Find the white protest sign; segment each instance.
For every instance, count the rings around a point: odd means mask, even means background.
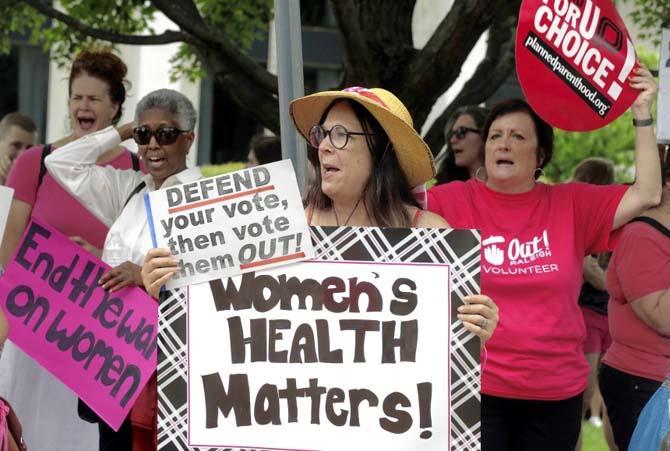
[[[0,243],[3,237],[6,224],[9,214],[11,204],[13,197],[14,190],[11,188],[3,186],[0,186]]]
[[[670,144],[670,29],[663,29],[661,43],[659,67],[659,88],[657,108],[657,141],[660,143]]]
[[[311,261],[189,287],[187,314],[188,350],[188,447],[219,448],[316,450],[407,449],[438,450],[453,449],[450,440],[450,265],[437,264]],[[469,414],[476,419],[478,410]]]
[[[290,159],[278,162],[217,176],[159,190],[148,194],[146,203],[154,245],[170,249],[173,255],[179,259],[180,270],[166,286],[170,289],[299,261],[313,256],[313,249],[298,187]]]

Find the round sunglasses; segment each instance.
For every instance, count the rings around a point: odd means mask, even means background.
[[[338,149],[343,149],[347,144],[351,135],[375,136],[375,133],[355,132],[350,132],[343,126],[338,124],[333,126],[329,131],[320,125],[315,125],[310,128],[309,133],[309,143],[314,149],[318,148],[327,135],[332,146]]]
[[[175,127],[165,126],[161,126],[154,130],[144,124],[144,126],[140,126],[133,129],[133,140],[139,145],[148,145],[152,136],[155,137],[156,141],[159,145],[170,145],[176,142],[180,134],[188,133],[190,130],[181,130]]]
[[[459,139],[459,140],[464,138],[467,134],[469,132],[480,134],[481,132],[477,129],[476,129],[463,126],[456,128],[455,130],[451,130],[446,133],[446,140],[448,141],[450,140],[452,136],[454,136]]]

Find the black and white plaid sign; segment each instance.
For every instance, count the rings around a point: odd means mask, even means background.
[[[456,316],[456,310],[463,302],[464,295],[479,293],[480,257],[480,236],[478,232],[469,230],[356,228],[312,227],[312,237],[318,259],[332,261],[358,261],[449,264],[451,268],[451,335],[450,381],[451,427],[450,436],[451,450],[480,450],[479,339],[465,329]],[[165,292],[161,300],[159,323],[160,329],[158,375],[158,449],[164,451],[205,450],[188,446],[187,403],[187,288]]]

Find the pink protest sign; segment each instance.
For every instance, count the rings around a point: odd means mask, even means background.
[[[9,339],[70,388],[98,414],[111,428],[118,429],[151,375],[156,370],[157,352],[157,303],[141,289],[134,287],[110,293],[99,287],[97,281],[109,267],[55,230],[36,222],[31,222],[20,245],[0,281],[0,304],[10,323]]]
[[[630,87],[627,79],[637,64],[636,52],[624,23],[611,0],[523,0],[520,10],[516,39],[516,68],[519,82],[530,105],[545,121],[558,128],[575,131],[587,131],[601,128],[621,115],[632,105],[639,91]]]

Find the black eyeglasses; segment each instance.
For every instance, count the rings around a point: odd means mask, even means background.
[[[375,136],[375,133],[355,132],[350,132],[343,126],[338,124],[333,126],[329,131],[320,125],[315,125],[310,128],[309,133],[309,140],[310,144],[314,149],[318,148],[327,135],[328,136],[332,145],[337,149],[342,149],[346,146],[351,135]]]
[[[450,130],[448,133],[447,131],[446,138],[448,142],[450,140],[452,136],[456,136],[458,139],[462,139],[466,136],[468,132],[472,132],[480,135],[480,131],[477,129],[476,129],[463,126],[457,128],[454,130]]]
[[[190,130],[181,130],[175,127],[165,126],[160,126],[155,130],[151,130],[151,128],[145,125],[146,126],[140,126],[133,129],[133,140],[139,145],[148,145],[152,136],[156,138],[156,142],[160,145],[170,145],[176,142],[180,134],[186,133]]]

